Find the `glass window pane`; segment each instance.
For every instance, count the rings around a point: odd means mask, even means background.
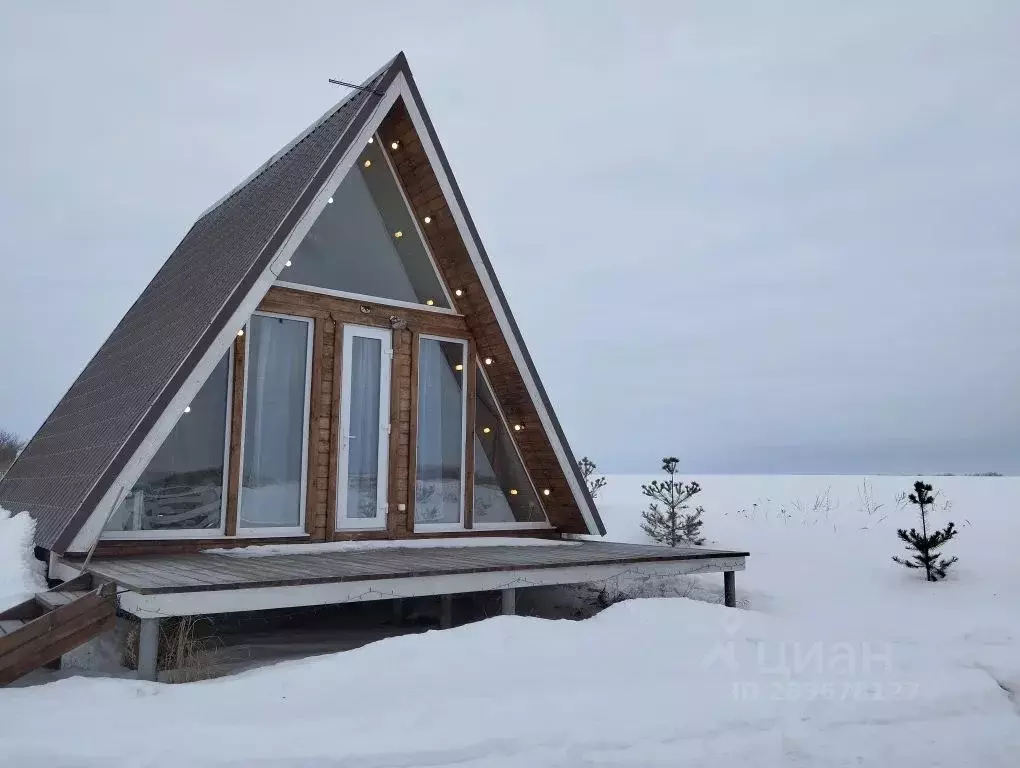
[[[398,184],[388,166],[381,143],[377,141],[368,145],[358,161],[341,184],[291,259],[291,266],[284,269],[279,278],[284,281],[353,293],[445,307],[449,306],[424,244],[418,235],[413,216],[406,206]]]
[[[351,339],[349,424],[345,516],[351,519],[375,518],[381,514],[379,507],[379,486],[380,410],[380,386],[382,343],[380,339],[352,335]]]
[[[458,342],[423,338],[420,342],[418,369],[418,425],[416,458],[415,523],[461,523],[464,434],[464,385],[465,344]]]
[[[107,531],[219,529],[222,523],[228,402],[229,352],[219,363],[172,430],[136,483],[107,523]]]
[[[546,522],[546,517],[518,453],[512,437],[498,411],[495,399],[479,367],[476,377],[473,521],[479,523]]]
[[[239,528],[299,527],[302,522],[302,470],[305,433],[308,322],[254,314],[249,324],[248,336],[246,410],[239,509]]]

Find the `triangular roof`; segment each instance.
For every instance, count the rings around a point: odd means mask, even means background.
[[[451,228],[443,237],[459,234],[464,255],[472,264],[454,266],[475,272],[485,296],[460,311],[480,329],[500,330],[514,364],[509,372],[541,425],[539,449],[553,455],[571,492],[571,504],[561,512],[558,528],[569,532],[604,534],[604,529],[508,307],[420,97],[402,52],[207,212],[194,225],[66,393],[0,483],[0,506],[14,511],[27,510],[36,520],[36,545],[59,552],[84,550],[94,539],[123,486],[130,487],[183,408],[230,345],[237,331],[270,287],[285,260],[310,227],[330,191],[343,178],[366,138],[388,121],[392,128],[414,131],[428,158],[434,185],[443,188],[442,206],[449,205]],[[435,206],[435,199],[417,202]]]

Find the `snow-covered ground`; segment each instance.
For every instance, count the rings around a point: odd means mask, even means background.
[[[638,599],[618,603],[584,622],[504,616],[457,628],[383,640],[356,650],[295,661],[216,680],[175,686],[125,680],[72,678],[38,686],[0,691],[0,765],[113,766],[117,765],[410,766],[789,766],[1018,766],[1020,758],[1020,564],[1014,548],[1020,536],[1020,478],[932,478],[941,495],[935,523],[954,519],[962,532],[946,549],[961,558],[945,583],[930,584],[888,559],[901,550],[893,529],[915,524],[915,514],[894,501],[914,478],[869,477],[873,503],[864,501],[860,477],[706,477],[700,479],[708,545],[749,549],[748,569],[736,578],[743,611],[692,599]],[[612,540],[641,541],[639,477],[611,477],[599,505]],[[719,600],[721,576],[679,579],[677,592]],[[25,591],[24,573],[0,571],[0,593]],[[20,528],[0,519],[0,548],[12,529],[21,538]],[[1,552],[0,569],[13,557],[9,547]]]
[[[46,588],[43,571],[43,564],[35,559],[33,553],[33,536],[34,524],[27,514],[13,514],[0,507],[0,611],[21,602],[39,590]]]

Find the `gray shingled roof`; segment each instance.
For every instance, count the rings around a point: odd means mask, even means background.
[[[0,507],[15,511],[27,510],[36,520],[36,545],[62,553],[164,409],[270,260],[319,187],[359,131],[379,96],[369,91],[356,90],[302,138],[274,159],[207,213],[190,230],[94,356],[0,482]],[[382,92],[404,62],[401,54],[362,85]]]
[[[36,545],[63,553],[250,289],[269,263],[363,126],[384,91],[399,73],[404,74],[471,232],[555,430],[570,459],[583,494],[588,490],[569,452],[565,438],[482,245],[402,52],[363,84],[321,120],[198,220],[72,385],[0,483],[0,507],[13,511],[27,510],[36,520]],[[606,532],[591,499],[587,499],[600,533]]]

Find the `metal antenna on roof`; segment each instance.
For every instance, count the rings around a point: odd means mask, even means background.
[[[343,86],[372,93],[378,96],[383,96],[384,93],[373,88],[354,84],[337,79],[329,78],[328,82],[332,84]]]

